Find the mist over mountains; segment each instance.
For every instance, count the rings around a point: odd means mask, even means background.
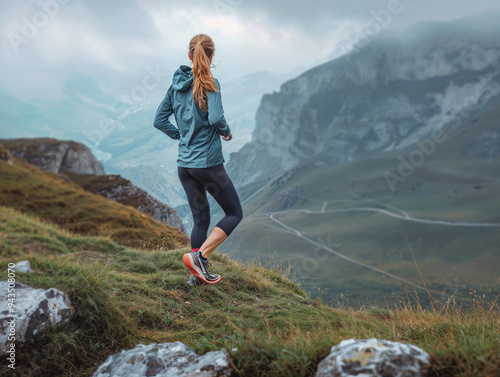
[[[477,108],[482,106],[499,93],[500,31],[498,14],[476,16],[448,23],[432,22],[421,23],[407,29],[399,34],[383,33],[361,50],[355,50],[337,59],[314,68],[282,85],[279,92],[264,95],[256,115],[256,125],[251,141],[237,153],[231,154],[228,169],[239,186],[261,179],[273,178],[277,174],[295,166],[305,159],[317,156],[319,164],[338,164],[384,152],[403,149],[439,130],[454,120],[466,106]]]

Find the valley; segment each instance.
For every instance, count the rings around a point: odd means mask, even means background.
[[[260,181],[260,188],[246,195],[245,185],[241,190],[245,218],[222,249],[245,261],[257,258],[267,261],[274,252],[274,258],[292,264],[296,279],[307,292],[336,306],[348,295],[350,305],[358,307],[376,304],[386,306],[412,296],[416,302],[415,292],[428,303],[422,280],[435,298],[444,302],[452,296],[467,305],[470,288],[479,291],[488,299],[494,299],[500,292],[498,273],[500,269],[500,190],[500,162],[494,151],[481,157],[474,153],[477,143],[485,133],[498,133],[497,120],[500,116],[500,98],[475,112],[454,131],[447,128],[449,138],[421,165],[392,191],[383,173],[397,170],[400,155],[407,157],[413,147],[400,151],[387,152],[373,157],[333,166],[318,166],[316,157],[309,159],[272,180]]]

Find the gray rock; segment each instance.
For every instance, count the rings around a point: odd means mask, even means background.
[[[1,141],[5,148],[9,149],[14,157],[21,158],[40,169],[46,171],[57,173],[69,172],[79,174],[88,174],[101,175],[105,174],[103,166],[96,158],[88,147],[80,143],[72,141],[63,141],[50,138],[36,138],[32,139],[13,139],[9,140],[5,139]]]
[[[35,271],[31,269],[31,266],[29,261],[25,260],[26,261],[18,261],[12,269],[13,270],[18,272],[31,273]]]
[[[350,376],[365,377],[374,377],[378,376],[391,377],[413,377],[424,376],[430,361],[429,355],[421,349],[413,345],[372,338],[371,339],[359,340],[352,339],[343,341],[332,348],[330,354],[318,364],[316,377],[346,377]]]
[[[9,338],[15,327],[15,340],[16,344],[25,343],[32,339],[43,336],[50,325],[56,328],[61,328],[70,320],[74,312],[69,300],[65,294],[57,289],[51,288],[47,290],[43,289],[36,289],[20,283],[15,283],[15,287],[9,286],[8,281],[0,281],[0,302],[4,303],[3,308],[0,312],[0,355],[7,354],[11,341]],[[7,306],[8,293],[15,293],[15,309],[12,314]],[[14,287],[15,292],[7,292]]]
[[[172,343],[153,343],[148,345],[140,344],[129,350],[123,350],[119,353],[111,355],[98,369],[92,377],[116,377],[120,376],[135,377],[155,376],[156,377],[192,376],[201,377],[231,376],[230,364],[227,353],[223,350],[214,352],[209,352],[202,356],[198,355],[189,347],[180,342]]]

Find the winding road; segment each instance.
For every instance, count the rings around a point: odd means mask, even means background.
[[[398,212],[398,213],[383,209],[372,207],[362,207],[325,211],[326,207],[330,201],[324,201],[320,211],[313,211],[305,209],[301,209],[277,211],[270,213],[264,213],[274,221],[286,229],[294,233],[299,237],[316,246],[322,248],[335,255],[341,258],[357,265],[379,273],[421,290],[426,290],[423,286],[418,285],[400,277],[353,259],[327,246],[323,245],[304,235],[298,230],[283,223],[279,220],[275,218],[275,214],[280,213],[301,212],[311,214],[340,213],[345,212],[374,212],[379,213],[402,220],[437,225],[471,227],[500,227],[500,223],[479,223],[457,222],[453,222],[438,220],[433,220],[417,218],[409,216],[407,212],[396,207],[392,206],[369,199],[364,199],[360,199],[377,203]],[[319,201],[315,199],[308,199],[310,200]]]
[[[283,227],[295,233],[299,237],[316,246],[322,248],[335,255],[341,258],[357,265],[371,270],[377,272],[406,284],[414,287],[421,290],[425,290],[425,288],[419,285],[413,283],[407,280],[377,268],[358,261],[344,255],[327,246],[321,244],[302,234],[298,230],[288,226],[284,224],[280,221],[274,217],[275,212],[270,215],[271,219],[279,224]],[[281,212],[287,212],[285,211],[278,211]]]

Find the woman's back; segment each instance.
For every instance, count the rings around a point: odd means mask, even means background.
[[[213,90],[200,90],[198,81],[206,80],[206,78],[198,80],[190,66],[182,65],[174,73],[172,83],[159,107],[155,117],[154,126],[172,138],[179,140],[179,147],[177,163],[182,167],[189,167],[204,168],[218,165],[225,162],[222,151],[220,136],[229,137],[231,131],[225,119],[222,104],[220,88],[220,83],[209,74],[215,86],[208,88]],[[195,55],[206,55],[205,50],[200,46],[197,51],[193,50]],[[176,118],[177,128],[168,119],[173,113]],[[197,89],[199,93],[194,93]]]

